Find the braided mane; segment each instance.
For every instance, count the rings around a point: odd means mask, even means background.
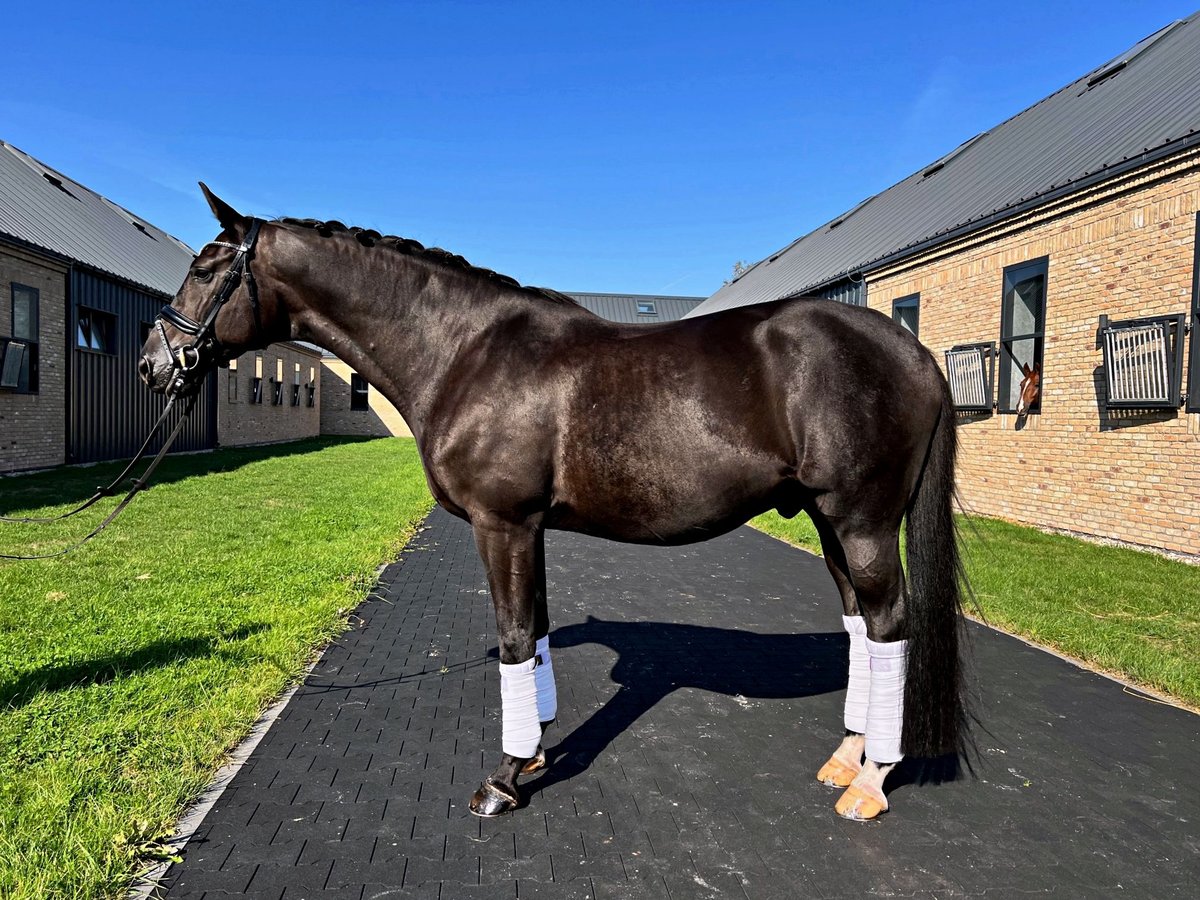
[[[471,273],[487,281],[509,288],[513,288],[555,303],[578,306],[576,301],[564,294],[550,289],[522,285],[513,278],[485,268],[474,266],[461,256],[436,247],[426,247],[416,240],[390,235],[382,235],[374,230],[347,226],[336,220],[328,221],[284,217],[274,220],[280,223],[312,229],[323,237],[329,237],[336,233],[347,234],[365,247],[381,246],[403,254],[428,260],[443,266]]]

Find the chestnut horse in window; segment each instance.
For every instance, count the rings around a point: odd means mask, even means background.
[[[413,241],[311,220],[266,221],[244,217],[204,189],[223,231],[200,254],[145,345],[139,371],[152,389],[167,392],[194,392],[212,366],[274,341],[306,339],[338,355],[397,407],[414,434],[433,495],[444,508],[470,523],[488,576],[497,621],[503,734],[501,762],[471,798],[471,811],[488,817],[519,807],[518,778],[546,765],[541,733],[556,714],[543,544],[546,529],[565,529],[627,542],[677,545],[719,536],[771,508],[789,517],[805,511],[817,526],[851,640],[845,737],[818,774],[820,781],[845,788],[835,807],[846,818],[871,818],[888,808],[883,778],[904,755],[944,755],[959,750],[964,720],[959,656],[960,570],[952,512],[956,422],[947,383],[932,355],[908,332],[874,310],[807,299],[751,306],[666,324],[628,325],[603,320],[560,293],[529,287]],[[898,535],[907,518],[907,580]]]
[[[1032,368],[1027,363],[1022,363],[1023,378],[1019,385],[1018,398],[1015,411],[1018,416],[1026,416],[1035,404],[1040,400],[1041,390],[1041,363],[1037,361]]]

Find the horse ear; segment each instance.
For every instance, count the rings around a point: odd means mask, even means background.
[[[1029,377],[1033,371],[1026,362],[1021,364],[1022,371],[1025,377]]]
[[[214,215],[224,229],[233,229],[244,222],[245,218],[232,207],[218,197],[201,181],[199,185]]]

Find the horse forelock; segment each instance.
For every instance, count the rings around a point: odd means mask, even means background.
[[[472,265],[464,257],[436,247],[426,247],[417,240],[391,235],[383,235],[374,230],[348,226],[336,220],[324,221],[313,219],[283,217],[273,220],[278,223],[314,230],[322,237],[347,236],[365,248],[381,246],[408,256],[424,259],[444,267],[466,272],[486,281],[517,290],[556,303],[578,306],[577,302],[565,294],[546,288],[521,285],[516,279],[489,269]]]

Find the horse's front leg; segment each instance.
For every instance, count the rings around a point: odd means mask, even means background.
[[[542,732],[556,715],[556,697],[548,645],[548,620],[545,591],[544,531],[539,519],[516,524],[493,517],[473,517],[475,539],[487,572],[497,620],[501,681],[503,753],[499,766],[484,781],[470,802],[470,811],[486,818],[510,811],[519,805],[518,776],[540,769],[546,762],[540,745]]]

